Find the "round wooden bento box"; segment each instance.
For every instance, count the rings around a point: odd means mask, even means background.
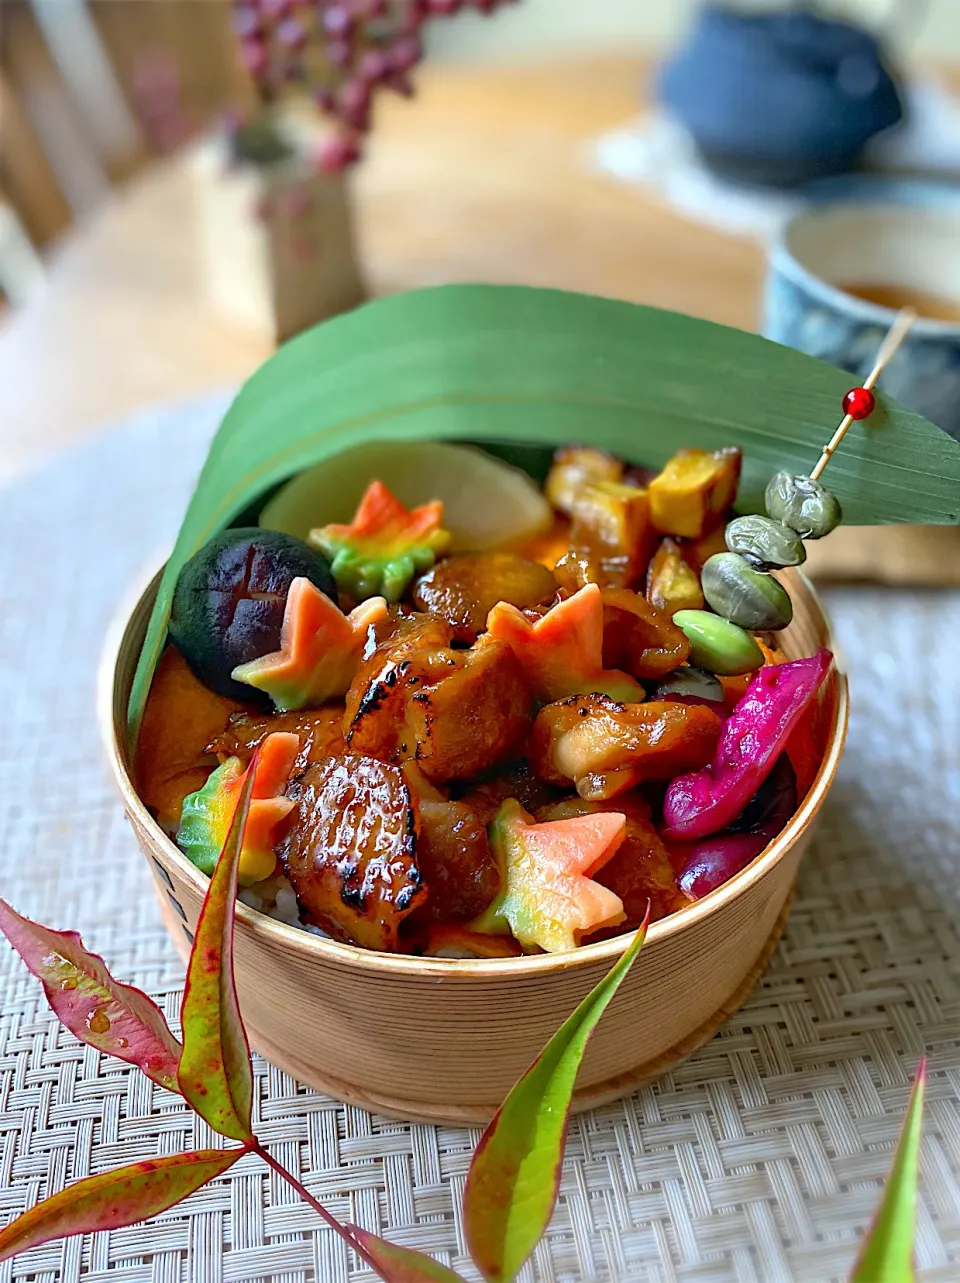
[[[343,945],[285,926],[238,903],[235,958],[241,1008],[254,1049],[297,1079],[349,1103],[411,1121],[484,1123],[557,1028],[623,952],[625,938],[607,940],[567,954],[500,960],[440,960],[381,954]],[[655,1076],[702,1044],[745,999],[761,975],[784,926],[798,866],[838,767],[847,725],[848,695],[846,677],[835,669],[827,682],[818,719],[825,753],[816,780],[787,828],[747,869],[697,904],[650,927],[647,942],[588,1046],[573,1106],[579,1111],[609,1101]],[[179,952],[187,958],[207,880],[163,833],[135,793],[126,734],[127,697],[160,576],[156,577],[116,626],[104,654],[101,688],[101,723],[109,759],[140,846],[156,881],[164,918]],[[788,658],[806,656],[822,645],[833,646],[829,627],[816,594],[801,573],[788,571],[784,579],[794,603],[794,621],[780,636]]]

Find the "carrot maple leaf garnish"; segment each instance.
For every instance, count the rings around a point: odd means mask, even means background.
[[[416,573],[429,569],[450,543],[450,533],[442,528],[443,504],[438,500],[408,510],[380,480],[374,480],[368,487],[350,525],[332,524],[310,531],[309,541],[329,559],[338,588],[359,601],[380,593],[390,602],[398,601]]]
[[[233,679],[266,692],[280,711],[287,711],[316,706],[344,695],[357,671],[370,626],[386,618],[387,604],[383,597],[374,597],[362,603],[347,616],[306,577],[296,577],[288,589],[281,634],[281,649],[235,668],[232,673]]]
[[[238,800],[248,777],[253,773],[254,784],[238,867],[238,879],[241,885],[250,885],[271,875],[276,865],[274,850],[278,826],[294,807],[294,801],[282,795],[300,746],[298,735],[288,732],[273,732],[263,741],[259,753],[246,770],[238,758],[230,758],[212,772],[203,788],[185,798],[177,838],[178,845],[195,865],[208,875],[212,874],[238,808]]]
[[[487,634],[508,643],[522,663],[536,699],[545,704],[577,694],[603,693],[620,702],[636,702],[646,698],[642,686],[625,672],[603,667],[603,603],[600,587],[595,584],[587,584],[571,597],[558,603],[539,619],[531,620],[516,607],[501,601],[488,613]]]
[[[501,871],[501,892],[472,928],[476,931],[505,934],[509,932],[524,946],[537,946],[551,953],[574,949],[582,935],[623,921],[625,915],[621,898],[589,877],[612,857],[625,836],[625,815],[615,812],[600,812],[537,824],[514,798],[503,802],[490,828],[491,843]]]

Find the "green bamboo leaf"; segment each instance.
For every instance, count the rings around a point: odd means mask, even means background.
[[[247,1151],[243,1149],[199,1151],[165,1156],[143,1161],[78,1181],[35,1206],[7,1225],[0,1234],[0,1261],[57,1238],[132,1225],[165,1211],[229,1169]]]
[[[486,1280],[512,1280],[538,1242],[550,1220],[558,1192],[571,1101],[577,1073],[590,1037],[644,943],[650,910],[623,956],[569,1017],[512,1090],[484,1134],[471,1162],[463,1202],[465,1232],[471,1254]]]
[[[157,1005],[141,990],[114,980],[101,956],[88,952],[77,932],[54,930],[25,918],[0,898],[0,929],[31,971],[42,983],[47,1001],[62,1024],[81,1041],[136,1066],[162,1087],[177,1092],[177,1072],[181,1048]]]
[[[779,468],[808,473],[837,424],[851,375],[760,337],[678,314],[590,296],[509,286],[450,286],[383,298],[307,332],[281,348],[243,387],[216,436],[164,576],[131,695],[130,724],[135,731],[164,638],[173,587],[181,566],[212,534],[251,510],[287,478],[361,442],[445,439],[482,442],[513,452],[523,443],[540,447],[587,440],[638,463],[659,466],[678,447],[740,445],[746,454],[740,506],[756,510],[769,476]],[[849,432],[830,467],[829,478],[851,524],[957,522],[960,484],[960,443],[881,393],[879,411]]]
[[[915,1278],[914,1253],[917,1190],[925,1081],[925,1058],[920,1062],[882,1201],[853,1271],[850,1283],[912,1283]]]
[[[414,1250],[401,1247],[387,1241],[356,1225],[349,1225],[345,1228],[365,1250],[367,1255],[374,1264],[385,1283],[463,1283],[462,1277],[433,1258]]]
[[[257,749],[240,792],[230,829],[212,876],[199,918],[188,968],[181,1014],[184,1044],[179,1067],[179,1087],[185,1099],[213,1129],[230,1138],[251,1143],[252,1073],[248,1040],[240,1014],[234,977],[233,944],[238,861],[260,755]]]

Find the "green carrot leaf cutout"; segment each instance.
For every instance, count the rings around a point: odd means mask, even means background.
[[[97,1049],[138,1067],[157,1084],[175,1092],[181,1048],[157,1005],[141,991],[113,980],[102,958],[86,950],[78,933],[57,931],[30,921],[0,898],[0,929],[31,971],[42,982],[48,1002],[63,1025],[80,1040]]]
[[[925,1058],[920,1062],[896,1150],[893,1164],[885,1185],[883,1198],[851,1276],[850,1283],[912,1283],[915,1278],[914,1255],[917,1190],[925,1079]]]
[[[241,1148],[227,1150],[208,1150],[163,1156],[140,1162],[78,1181],[35,1206],[13,1221],[0,1234],[0,1261],[54,1239],[82,1233],[120,1228],[140,1222],[170,1208],[230,1168],[246,1151]]]
[[[637,956],[645,940],[650,911],[645,918],[624,955],[572,1013],[509,1094],[482,1137],[470,1167],[464,1195],[465,1231],[470,1253],[487,1281],[513,1279],[547,1228],[557,1198],[574,1084],[589,1038]]]

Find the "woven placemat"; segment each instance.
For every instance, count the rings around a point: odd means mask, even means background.
[[[786,933],[756,994],[713,1040],[681,1066],[631,1098],[573,1120],[557,1215],[522,1279],[708,1283],[842,1279],[880,1191],[917,1059],[926,1050],[931,1072],[923,1147],[917,1258],[924,1281],[960,1278],[960,771],[955,728],[960,724],[960,595],[875,589],[831,591],[830,600],[851,676],[854,712],[848,751],[804,872]],[[0,787],[1,892],[21,910],[54,926],[79,928],[119,975],[146,988],[176,1017],[182,968],[159,922],[149,875],[101,765],[92,689],[97,656],[110,615],[134,576],[170,543],[223,400],[150,413],[14,485],[0,500],[0,684],[4,711]],[[171,1095],[71,1039],[49,1014],[36,984],[7,948],[0,946],[0,1219],[4,1220],[75,1178],[114,1165],[213,1141],[210,1132]],[[279,1283],[353,1283],[370,1278],[316,1218],[252,1158],[153,1224],[45,1246],[0,1267],[0,1281],[163,1283],[269,1280]],[[392,1123],[319,1096],[258,1060],[254,1106],[260,1136],[339,1216],[439,1255],[472,1280],[458,1208],[475,1132]]]

